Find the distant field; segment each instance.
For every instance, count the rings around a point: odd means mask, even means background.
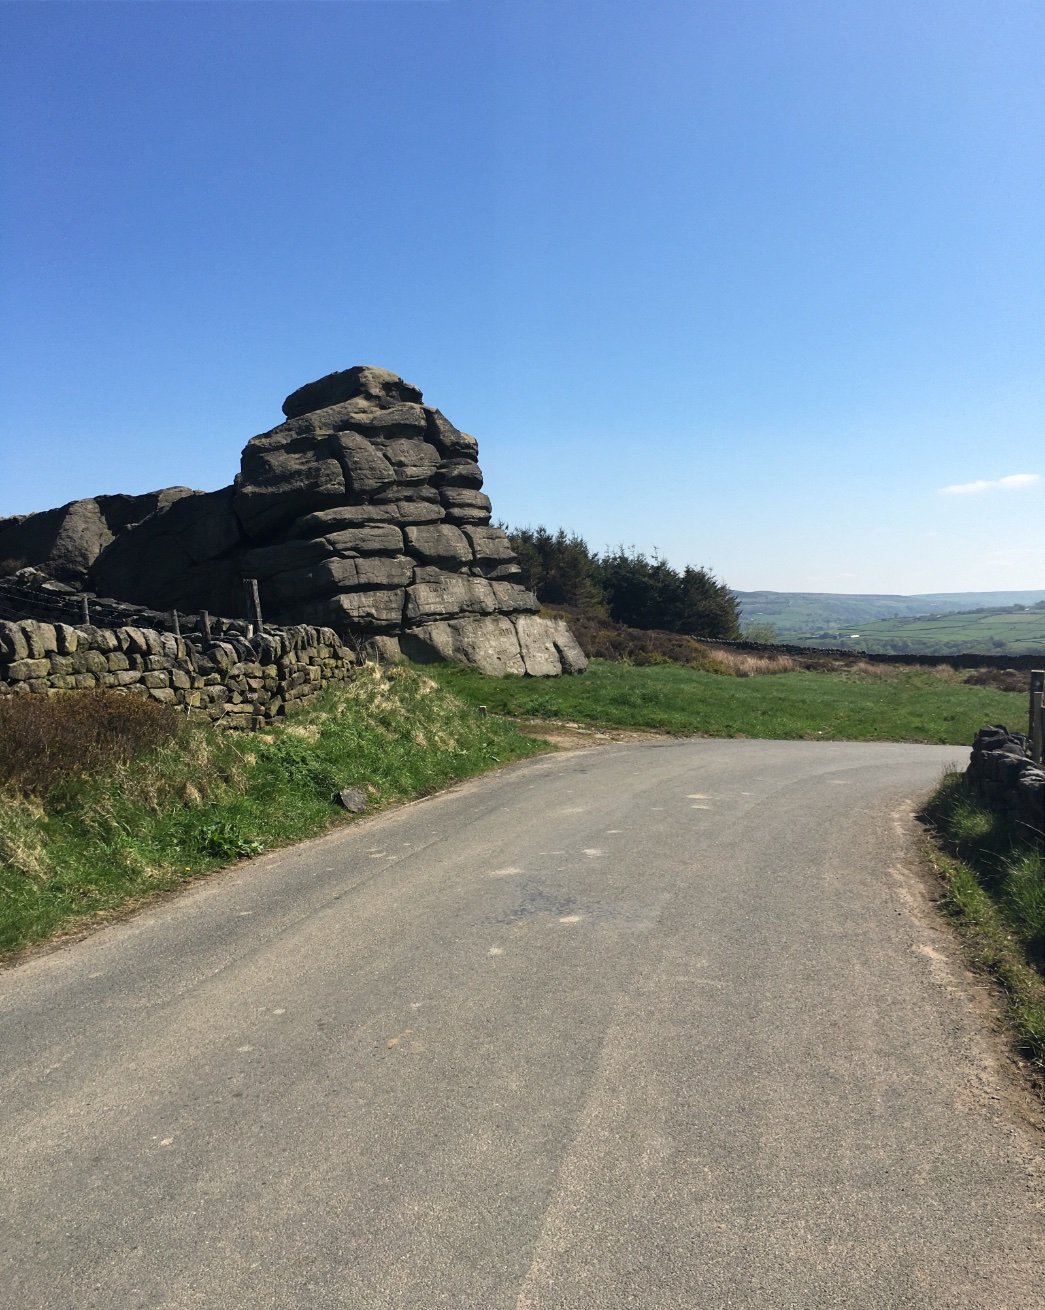
[[[932,593],[914,595],[852,595],[828,593],[736,592],[744,623],[771,623],[782,640],[789,641],[797,637],[821,633],[861,632],[877,620],[920,618],[986,609],[996,612],[1017,604],[1031,606],[1045,601],[1045,591]]]
[[[794,639],[810,645],[848,647],[874,652],[925,653],[972,653],[1045,654],[1045,608],[1021,611],[991,610],[914,618],[899,618],[870,621],[853,630],[859,636],[851,636],[849,632],[828,635],[810,632],[795,634]]]

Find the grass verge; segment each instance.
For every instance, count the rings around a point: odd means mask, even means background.
[[[435,791],[455,781],[547,748],[498,718],[482,716],[422,673],[396,667],[364,669],[352,684],[327,690],[313,705],[260,734],[225,734],[204,723],[177,721],[158,746],[150,743],[132,756],[119,750],[89,755],[90,765],[70,742],[63,770],[49,769],[42,784],[26,756],[24,771],[10,763],[0,787],[0,957],[68,929],[76,929],[234,860],[319,833],[348,817],[334,802],[335,793],[346,787],[364,788],[373,808]],[[51,700],[58,714],[83,715],[75,693]]]
[[[968,684],[932,671],[874,666],[871,674],[861,667],[829,672],[794,670],[763,676],[738,677],[666,663],[643,667],[595,659],[583,676],[536,680],[518,677],[490,678],[460,666],[432,666],[431,673],[447,689],[498,714],[574,721],[605,727],[643,728],[678,735],[869,741],[876,740],[968,745],[984,722],[1021,722],[1026,714],[1026,696]]]
[[[996,979],[1005,994],[1010,1024],[1040,1086],[1045,1087],[1045,854],[1016,840],[1005,821],[967,795],[960,774],[948,773],[925,810],[935,839],[930,846],[930,858],[944,886],[943,906],[956,921],[972,964]]]

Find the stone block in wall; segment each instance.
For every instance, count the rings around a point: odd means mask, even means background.
[[[187,649],[185,641],[182,637],[177,636],[173,633],[163,632],[158,634],[160,646],[160,652],[172,660],[182,660],[186,658]]]
[[[1014,799],[1016,812],[1021,822],[1040,840],[1045,840],[1045,771],[1034,767],[1023,771],[1019,779]]]
[[[77,671],[75,661],[71,656],[58,654],[54,654],[49,657],[49,663],[53,674],[58,675],[71,675]]]
[[[13,662],[29,658],[29,646],[19,623],[8,621],[0,621],[0,657],[8,661]]]
[[[150,671],[141,675],[141,684],[151,690],[164,688],[170,686],[170,676],[168,672],[162,671]]]
[[[50,660],[44,657],[28,658],[16,660],[9,664],[6,677],[13,682],[26,681],[30,679],[48,676],[51,671]]]
[[[91,648],[86,650],[80,649],[71,657],[82,672],[98,675],[108,672],[108,662],[106,654],[99,650]]]
[[[238,656],[234,646],[224,642],[219,642],[211,645],[205,652],[205,659],[217,669],[224,671],[231,669],[238,661]]]
[[[129,670],[130,666],[127,656],[121,651],[114,651],[107,656],[107,661],[108,669],[113,672]]]
[[[132,652],[144,656],[149,653],[149,645],[143,630],[134,626],[126,626],[119,630],[119,638],[121,647],[126,651]]]
[[[30,620],[23,620],[20,626],[27,645],[29,658],[37,659],[58,651],[57,635],[52,624]]]
[[[999,753],[996,763],[997,779],[1001,792],[1007,796],[1014,794],[1024,770],[1030,763],[1027,759],[1004,753]]]
[[[165,653],[161,640],[161,634],[157,631],[147,628],[141,629],[145,641],[147,653],[153,655],[161,655]]]
[[[65,624],[58,623],[54,624],[56,636],[58,653],[62,655],[72,654],[76,651],[79,641],[79,635],[76,628]]]
[[[177,699],[175,691],[169,687],[155,686],[150,686],[148,695],[153,699],[163,704],[174,704]]]

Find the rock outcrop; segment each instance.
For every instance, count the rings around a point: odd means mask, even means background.
[[[423,404],[421,391],[386,370],[358,366],[314,381],[291,394],[284,403],[285,423],[248,441],[234,485],[209,494],[178,487],[144,497],[102,497],[16,520],[0,520],[0,560],[35,566],[62,580],[134,604],[235,615],[241,611],[244,578],[257,579],[264,617],[273,623],[327,626],[346,638],[368,643],[384,656],[457,660],[494,674],[521,673],[544,676],[583,670],[587,661],[565,623],[539,618],[537,601],[523,585],[517,561],[503,531],[493,526],[474,438],[458,430],[437,410]]]
[[[92,564],[104,548],[129,527],[183,497],[201,495],[186,487],[177,487],[135,496],[118,494],[74,501],[59,508],[0,520],[0,572],[8,573],[29,564],[40,568],[56,580],[74,586],[85,587]]]

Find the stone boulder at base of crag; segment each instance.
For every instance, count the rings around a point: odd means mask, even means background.
[[[391,658],[401,654],[416,660],[446,659],[473,665],[486,673],[548,675],[584,670],[587,661],[565,623],[540,618],[536,598],[522,585],[519,566],[504,531],[492,525],[474,438],[456,429],[438,410],[422,404],[422,392],[386,370],[360,366],[329,375],[292,393],[284,403],[285,423],[248,441],[234,485],[208,494],[181,488],[156,494],[137,522],[129,509],[118,531],[107,522],[78,536],[74,568],[54,569],[55,555],[33,547],[32,521],[42,515],[0,522],[0,556],[38,567],[97,593],[159,609],[207,610],[232,617],[242,612],[243,579],[257,579],[265,621],[329,626]],[[100,498],[48,513],[58,515],[116,498]],[[53,537],[49,526],[36,534],[43,546]]]

